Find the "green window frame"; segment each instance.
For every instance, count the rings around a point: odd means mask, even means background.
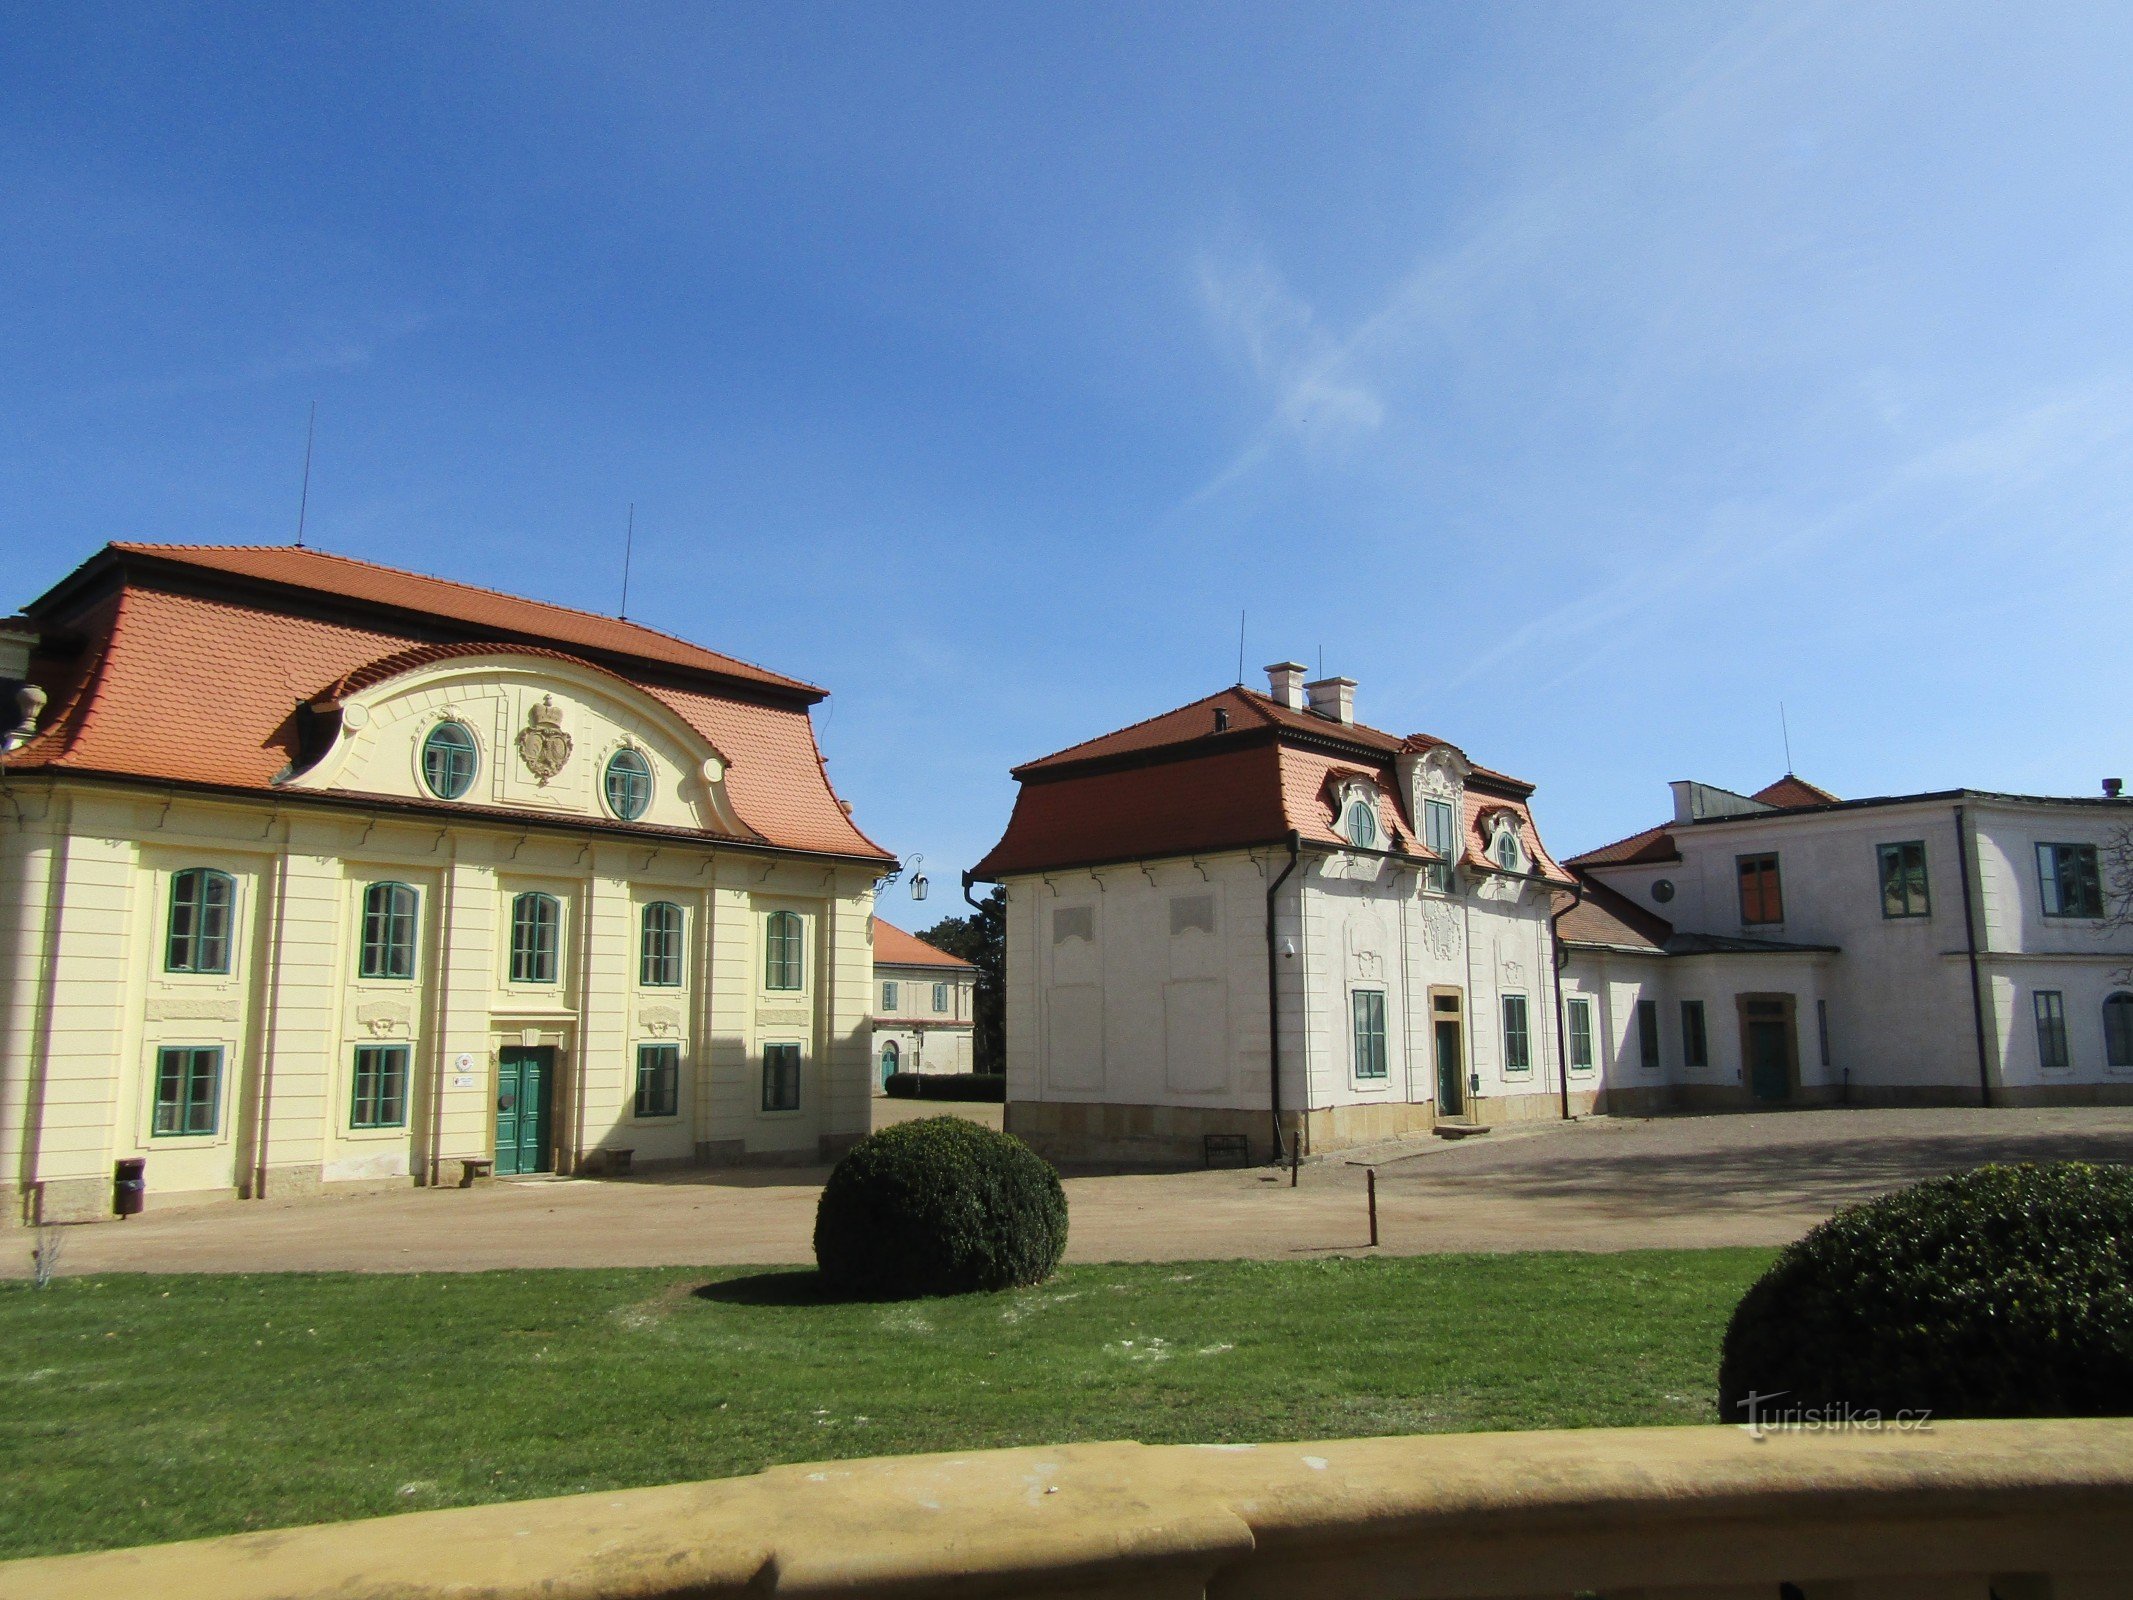
[[[2048,917],[2099,918],[2103,915],[2103,899],[2097,847],[2092,844],[2040,843],[2036,846],[2043,914]]]
[[[1358,989],[1351,991],[1351,1012],[1355,1078],[1364,1081],[1383,1081],[1389,1074],[1385,995],[1382,990]]]
[[[1523,1073],[1531,1070],[1530,1035],[1527,996],[1515,993],[1501,996],[1504,1042],[1504,1070],[1508,1073]]]
[[[684,913],[678,904],[668,901],[652,901],[643,906],[641,918],[640,959],[640,985],[647,987],[679,987],[682,983],[685,923]]]
[[[156,1099],[151,1130],[153,1137],[213,1136],[218,1132],[223,1050],[220,1046],[164,1046],[157,1049]]]
[[[2118,991],[2107,996],[2102,1005],[2102,1015],[2106,1066],[2113,1068],[2133,1068],[2133,993]]]
[[[884,981],[881,986],[881,1006],[885,1013],[894,1012],[898,1006],[900,995],[899,983],[893,981]]]
[[[353,1091],[350,1124],[353,1129],[380,1129],[406,1126],[410,1049],[406,1044],[360,1045],[354,1051]]]
[[[1658,1008],[1655,1000],[1641,999],[1636,1004],[1640,1059],[1641,1064],[1645,1070],[1656,1070],[1662,1065]]]
[[[168,907],[165,970],[172,973],[203,974],[228,974],[231,963],[231,937],[236,890],[235,878],[229,873],[210,868],[186,868],[172,875]]]
[[[1429,886],[1440,891],[1448,891],[1451,885],[1453,868],[1458,852],[1453,806],[1449,801],[1426,799],[1423,803],[1424,843],[1440,860],[1429,865]]]
[[[359,977],[374,980],[409,980],[414,973],[418,895],[413,887],[399,882],[378,882],[367,885],[363,893],[359,963]]]
[[[1518,832],[1514,825],[1506,823],[1499,827],[1493,844],[1492,855],[1498,866],[1509,872],[1518,872],[1524,870],[1524,851]]]
[[[1877,852],[1882,909],[1884,919],[1924,918],[1930,916],[1930,907],[1925,846],[1923,840],[1878,844]]]
[[[1580,997],[1566,1000],[1570,1065],[1572,1071],[1591,1071],[1594,1065],[1592,1008],[1590,1000]]]
[[[2055,990],[2038,990],[2033,993],[2033,1006],[2041,1067],[2054,1070],[2065,1069],[2072,1066],[2066,1026],[2063,993]]]
[[[609,809],[620,821],[637,821],[648,810],[653,794],[653,776],[651,767],[644,755],[633,747],[625,746],[614,752],[607,762],[603,778],[604,795]]]
[[[1708,1031],[1705,1004],[1702,1000],[1682,1000],[1680,1004],[1684,1067],[1703,1068],[1709,1065]]]
[[[633,1116],[642,1119],[675,1117],[678,1113],[678,1091],[680,1072],[680,1046],[675,1043],[644,1043],[637,1046]]]
[[[425,786],[439,799],[455,800],[464,796],[472,786],[479,767],[478,746],[470,729],[460,721],[447,719],[435,725],[425,737],[422,752],[422,773]]]
[[[1375,806],[1369,799],[1359,796],[1348,801],[1344,816],[1344,831],[1350,843],[1358,848],[1376,849],[1380,841],[1380,829]]]
[[[933,986],[932,1009],[936,1014],[946,1014],[949,1010],[949,984],[937,981]]]
[[[769,913],[765,923],[765,988],[778,991],[797,991],[804,987],[803,925],[799,915],[793,911],[780,910]]]
[[[1780,859],[1778,853],[1762,853],[1736,857],[1741,920],[1744,925],[1781,924],[1784,920]]]
[[[797,1111],[800,1107],[800,1083],[801,1049],[797,1043],[776,1043],[763,1046],[762,1110],[766,1112]]]
[[[510,982],[528,984],[553,984],[557,978],[560,922],[560,904],[554,895],[528,890],[513,898],[510,946]]]

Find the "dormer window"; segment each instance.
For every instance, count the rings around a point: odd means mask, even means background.
[[[604,779],[605,795],[609,809],[620,821],[635,821],[642,817],[649,806],[652,797],[653,781],[650,765],[642,753],[631,747],[625,746],[615,752],[607,764]]]
[[[1352,845],[1363,850],[1380,848],[1381,836],[1375,805],[1367,796],[1359,793],[1351,796],[1344,809],[1342,831]]]
[[[1522,872],[1525,868],[1525,854],[1515,823],[1506,819],[1499,822],[1492,847],[1491,854],[1497,865],[1507,872]]]
[[[422,769],[425,785],[440,799],[455,800],[465,795],[473,783],[478,763],[477,745],[471,731],[462,723],[449,719],[434,726],[423,743]]]

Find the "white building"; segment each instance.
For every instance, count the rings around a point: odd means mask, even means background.
[[[2133,804],[2114,792],[2093,798],[2025,797],[1961,790],[1845,801],[1790,776],[1750,796],[1695,782],[1675,783],[1673,820],[1569,860],[1590,889],[1561,925],[1570,956],[1564,987],[1573,1074],[1588,1056],[1602,1073],[1605,1110],[1805,1103],[2133,1103],[2133,933],[2106,915],[2132,885],[2110,883],[2113,839],[2133,825]]]
[[[1550,914],[1571,904],[1575,880],[1546,853],[1527,805],[1533,786],[1479,766],[1441,739],[1389,734],[1355,722],[1352,679],[1304,683],[1300,665],[1270,666],[1271,695],[1234,688],[1015,769],[1021,787],[1007,832],[972,875],[1006,886],[1007,1128],[1060,1160],[1196,1160],[1237,1139],[1259,1160],[1299,1139],[1306,1154],[1427,1128],[1442,1118],[1493,1121],[1590,1107],[1598,1070],[1566,1084],[1559,1069]]]
[[[875,1005],[873,1031],[877,1091],[897,1072],[964,1074],[974,1072],[974,1015],[976,967],[875,916],[872,923]]]

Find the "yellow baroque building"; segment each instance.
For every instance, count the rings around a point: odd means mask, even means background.
[[[835,1154],[868,1126],[873,885],[894,860],[859,831],[830,786],[809,718],[825,691],[630,623],[299,548],[113,544],[0,628],[0,730],[11,724],[0,782],[0,1156],[14,1216],[30,1222],[108,1214],[123,1164],[140,1161],[150,1204],[386,1182],[447,1183],[481,1173],[590,1173],[650,1164],[815,1161]]]

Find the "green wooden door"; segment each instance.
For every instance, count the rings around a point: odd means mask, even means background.
[[[1460,1022],[1440,1017],[1435,1023],[1435,1060],[1437,1076],[1437,1115],[1442,1116],[1459,1116],[1464,1108],[1464,1072]]]
[[[550,1138],[555,1051],[549,1047],[508,1047],[500,1052],[495,1149],[495,1172],[502,1175],[551,1171],[552,1157]]]
[[[1790,1061],[1790,1030],[1780,1007],[1767,1007],[1775,1015],[1757,1015],[1766,1008],[1763,1003],[1750,1002],[1745,1026],[1751,1093],[1760,1102],[1783,1102],[1789,1098]]]

